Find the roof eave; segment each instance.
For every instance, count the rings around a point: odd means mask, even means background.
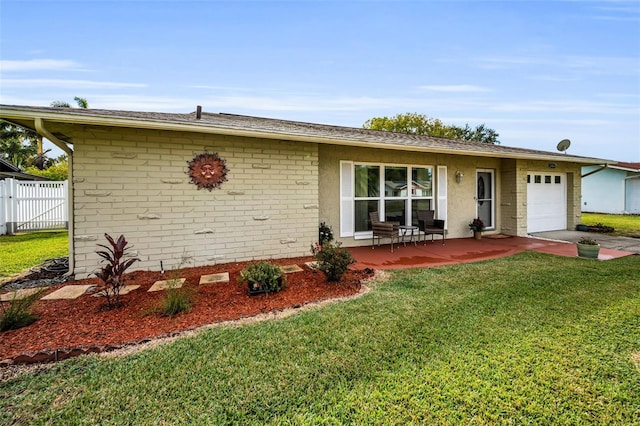
[[[184,131],[232,136],[286,140],[314,143],[404,151],[437,153],[444,154],[512,159],[555,161],[565,161],[583,164],[611,164],[617,161],[585,157],[569,156],[564,160],[563,155],[498,152],[477,151],[453,148],[429,147],[354,140],[339,138],[312,136],[294,133],[278,132],[262,130],[239,129],[227,127],[216,126],[206,122],[181,122],[161,120],[120,117],[110,117],[94,114],[74,114],[73,110],[68,111],[61,111],[39,110],[31,108],[1,108],[0,113],[2,118],[9,120],[31,119],[35,120],[39,118],[45,121],[58,123],[105,126],[137,128],[155,130]]]

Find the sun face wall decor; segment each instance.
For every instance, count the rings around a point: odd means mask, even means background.
[[[218,153],[206,153],[197,154],[192,160],[187,162],[188,166],[187,174],[190,176],[190,182],[196,185],[199,190],[204,188],[210,191],[215,188],[219,188],[223,182],[227,181],[226,175],[229,170],[226,166],[225,160],[219,157]]]

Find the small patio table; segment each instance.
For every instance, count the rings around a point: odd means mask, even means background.
[[[419,231],[419,227],[417,226],[400,226],[399,228],[401,232],[401,237],[402,237],[401,241],[406,248],[406,244],[405,237],[406,237],[408,233],[410,237],[409,242],[413,242],[415,247],[416,245],[417,247],[417,241],[418,240],[414,239],[415,231]]]

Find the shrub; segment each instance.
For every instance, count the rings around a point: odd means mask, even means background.
[[[271,293],[280,291],[286,283],[286,279],[283,275],[282,269],[278,266],[266,261],[251,264],[241,271],[241,278],[247,282],[249,291],[252,292],[260,292]]]
[[[105,237],[111,246],[97,244],[107,250],[95,252],[104,260],[100,261],[107,264],[94,274],[104,282],[98,294],[106,298],[108,307],[111,309],[120,305],[119,297],[120,289],[124,286],[125,282],[124,274],[127,269],[140,259],[136,258],[130,258],[126,248],[128,243],[123,235],[120,235],[116,242],[110,235],[105,233]]]
[[[321,246],[317,243],[311,250],[317,261],[317,268],[324,273],[328,281],[332,282],[339,281],[350,265],[356,263],[349,251],[341,247],[341,243],[339,242],[334,243],[330,242],[326,242]]]
[[[598,245],[597,241],[593,239],[585,237],[582,237],[578,242],[578,244],[593,245]]]
[[[0,306],[2,306],[2,311],[0,314],[0,331],[4,331],[21,328],[29,325],[36,321],[38,317],[36,315],[32,314],[30,309],[32,305],[40,296],[44,290],[42,290],[21,299],[14,298],[10,301],[5,303],[9,304],[6,308],[4,303],[0,302]]]
[[[319,243],[321,246],[326,242],[330,242],[334,240],[332,228],[324,222],[322,222],[319,227]]]

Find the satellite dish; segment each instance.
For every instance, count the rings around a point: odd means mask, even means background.
[[[571,143],[569,139],[562,139],[557,145],[557,150],[566,154],[567,149],[570,147]]]

